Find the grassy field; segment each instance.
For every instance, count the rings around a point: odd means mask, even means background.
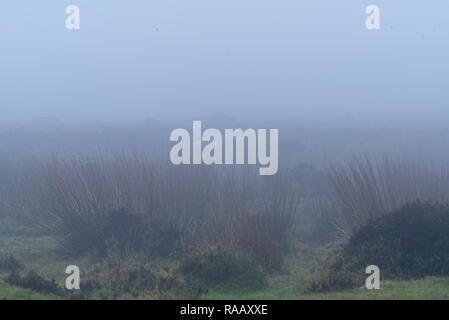
[[[305,288],[307,281],[314,271],[322,265],[324,259],[332,253],[334,249],[326,248],[311,248],[298,243],[294,254],[286,261],[282,271],[271,274],[268,278],[266,286],[262,288],[245,288],[228,286],[224,287],[217,286],[209,289],[206,293],[202,294],[198,299],[275,299],[322,300],[336,299],[350,300],[355,299],[359,300],[400,299],[449,299],[449,278],[429,277],[423,279],[410,281],[381,281],[381,290],[368,290],[361,285],[360,288],[339,292],[316,294],[306,293]],[[57,243],[49,237],[36,237],[16,236],[16,237],[0,237],[0,254],[12,254],[22,261],[30,269],[35,270],[41,275],[49,279],[55,279],[62,287],[65,277],[65,267],[70,264],[78,264],[82,270],[89,265],[89,261],[85,258],[76,259],[65,257],[58,249]],[[0,280],[0,299],[59,299],[56,296],[38,293],[31,290],[11,286]]]
[[[438,300],[449,299],[449,278],[428,277],[420,280],[410,281],[383,281],[380,290],[368,290],[364,288],[360,288],[346,291],[321,294],[291,294],[291,285],[288,283],[281,283],[276,287],[270,287],[263,290],[253,291],[249,290],[245,292],[220,292],[220,290],[214,290],[201,297],[201,299],[213,300],[232,299],[277,300],[275,299],[290,300],[398,300],[406,299],[411,300]],[[41,294],[28,289],[19,288],[0,282],[0,300],[52,300],[61,298],[51,295]]]
[[[52,300],[59,299],[58,297],[51,295],[43,294],[35,292],[29,289],[24,289],[8,285],[1,281],[0,282],[0,300]]]
[[[289,287],[289,283],[279,283],[276,289],[273,287],[258,291],[238,292],[223,292],[215,291],[203,296],[202,299],[254,299],[271,300],[275,299],[288,300],[405,300],[442,300],[449,299],[449,278],[432,277],[428,277],[423,279],[410,281],[381,281],[381,289],[377,290],[368,290],[362,287],[356,289],[339,292],[316,294],[293,294]]]

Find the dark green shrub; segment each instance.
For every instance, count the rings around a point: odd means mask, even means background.
[[[337,256],[327,260],[321,268],[312,275],[307,284],[307,291],[314,292],[323,292],[340,291],[363,285],[364,274],[364,270],[355,270],[343,260],[341,256]]]
[[[143,253],[150,257],[166,257],[180,249],[182,232],[176,225],[167,221],[156,220],[156,219],[149,221],[145,215],[135,214],[124,209],[109,211],[107,222],[105,223],[104,238],[104,246],[107,251],[116,250],[123,255],[138,253]]]
[[[209,287],[226,284],[237,284],[242,287],[253,286],[259,286],[265,284],[265,276],[261,268],[253,261],[243,254],[234,252],[220,247],[211,246],[209,247],[198,247],[188,254],[184,258],[181,262],[180,267],[181,272],[189,282]]]
[[[137,297],[146,295],[156,299],[167,297],[175,298],[186,297],[191,297],[182,279],[179,275],[173,268],[163,269],[149,264],[141,263],[132,263],[106,262],[98,265],[84,276],[81,282],[80,298],[92,298],[117,299],[125,295]]]
[[[96,256],[104,257],[110,254],[124,256],[136,254],[143,254],[149,257],[166,257],[180,249],[182,233],[178,226],[169,222],[154,219],[150,221],[147,215],[133,213],[123,208],[118,210],[110,210],[105,214],[103,219],[98,221],[98,225],[80,224],[76,232],[72,231],[67,231],[62,239],[64,248],[68,249],[72,254],[82,254],[88,252]],[[84,229],[84,233],[79,231]]]
[[[421,278],[427,276],[449,276],[449,206],[416,202],[405,206],[398,210],[375,219],[356,231],[337,256],[327,261],[325,265],[318,274],[318,278],[312,281],[310,287],[311,291],[322,291],[341,290],[356,286],[362,286],[366,277],[365,270],[368,265],[375,265],[379,267],[382,279],[398,279]]]
[[[143,215],[135,214],[122,208],[123,209],[109,211],[105,222],[103,231],[104,237],[103,236],[104,243],[103,245],[106,251],[116,250],[122,255],[143,251],[147,248],[151,236],[150,231],[151,231],[148,223]]]
[[[53,279],[50,281],[43,278],[33,271],[29,271],[25,276],[21,276],[21,275],[15,272],[11,273],[5,280],[9,284],[28,289],[31,289],[43,293],[48,293],[58,295],[62,295],[62,290]]]
[[[10,255],[8,256],[0,257],[0,273],[4,272],[7,273],[19,272],[23,270],[24,269],[24,265],[14,257]]]
[[[417,278],[432,275],[449,275],[449,206],[418,203],[407,205],[396,211],[372,221],[355,233],[344,248],[342,255],[344,260],[350,263],[356,268],[363,268],[371,264],[378,265],[384,276],[395,277],[410,277]]]

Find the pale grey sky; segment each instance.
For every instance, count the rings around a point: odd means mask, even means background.
[[[72,0],[50,1],[15,0],[0,2],[0,121],[28,121],[36,117],[55,116],[67,120],[140,120],[147,117],[168,118],[197,117],[218,110],[245,117],[283,117],[308,114],[330,117],[350,113],[357,117],[422,117],[449,118],[449,2],[445,0],[421,1],[397,0],[343,1],[325,0],[187,0],[109,0]],[[81,12],[81,31],[70,31],[65,28],[65,7],[71,4],[79,5]],[[370,31],[365,28],[365,8],[372,3],[381,8],[381,30]]]

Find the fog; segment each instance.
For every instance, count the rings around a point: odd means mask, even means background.
[[[218,110],[239,119],[330,119],[350,116],[357,120],[372,120],[443,121],[449,120],[448,106],[449,94],[449,29],[447,18],[449,3],[443,0],[429,2],[417,1],[307,1],[285,0],[212,1],[135,0],[130,3],[119,1],[17,1],[3,1],[0,5],[1,54],[0,65],[0,106],[2,122],[28,122],[41,117],[56,117],[65,122],[101,121],[108,122],[130,122],[141,121],[149,117],[161,120],[202,118]],[[81,13],[81,30],[70,31],[65,28],[65,8],[72,3],[78,5]],[[381,30],[367,30],[365,26],[365,7],[373,3],[380,7]]]
[[[202,300],[162,309],[169,319],[189,314],[212,317],[215,308],[205,308],[211,300],[310,299],[446,299],[449,288],[449,2],[445,0],[421,1],[391,0],[350,1],[320,0],[146,0],[118,1],[70,0],[48,1],[0,1],[0,299],[89,299]],[[215,314],[238,314],[225,309],[232,305],[220,305]]]

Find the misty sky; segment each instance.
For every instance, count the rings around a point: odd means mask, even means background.
[[[350,113],[356,117],[422,117],[449,118],[449,0],[422,1],[288,0],[108,0],[15,0],[0,2],[0,121],[29,121],[36,117],[53,116],[66,120],[140,121],[150,116],[161,119],[197,117],[221,110],[237,117],[277,117],[313,115],[331,117]],[[381,30],[371,32],[365,28],[365,7],[371,4],[379,5],[381,10]],[[65,7],[71,4],[79,5],[81,12],[81,31],[70,31],[65,28]]]

